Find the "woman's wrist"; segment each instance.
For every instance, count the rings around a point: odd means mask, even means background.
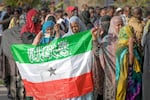
[[[92,36],[92,40],[96,40],[98,39],[94,36]]]
[[[60,32],[56,32],[55,37],[58,38],[60,37]]]

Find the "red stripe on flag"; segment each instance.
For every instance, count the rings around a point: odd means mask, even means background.
[[[26,95],[28,96],[32,96],[39,100],[57,100],[61,99],[70,98],[81,96],[86,94],[92,91],[93,91],[92,75],[91,71],[90,73],[88,73],[81,75],[80,76],[67,79],[63,79],[51,81],[38,83],[33,83],[26,80],[23,80],[25,87],[26,91]]]

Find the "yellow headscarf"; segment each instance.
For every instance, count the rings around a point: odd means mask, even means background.
[[[118,40],[118,45],[124,46],[128,46],[130,36],[131,37],[133,37],[133,31],[131,30],[133,30],[131,26],[127,25],[127,26],[122,27],[119,33]]]

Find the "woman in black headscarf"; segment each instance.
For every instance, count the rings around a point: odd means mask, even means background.
[[[89,11],[84,11],[82,12],[80,17],[84,24],[86,25],[87,29],[92,29],[94,26],[90,20],[90,15]]]
[[[101,37],[102,37],[102,38],[108,34],[108,32],[110,24],[111,17],[107,15],[102,16],[99,20],[99,26],[103,28],[104,30],[104,32]]]

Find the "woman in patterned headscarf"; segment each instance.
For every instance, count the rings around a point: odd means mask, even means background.
[[[116,100],[141,100],[142,79],[141,66],[142,64],[141,57],[138,51],[137,46],[136,36],[133,31],[131,27],[130,26],[126,26],[122,28],[119,33],[117,46],[116,53],[116,83],[117,87],[116,92]]]
[[[100,95],[103,95],[104,100],[115,100],[115,87],[116,83],[115,83],[116,65],[116,59],[115,55],[116,51],[116,47],[118,39],[118,35],[119,31],[122,26],[123,23],[121,17],[117,16],[115,16],[111,19],[109,28],[108,33],[108,35],[104,36],[101,41],[97,41],[99,40],[97,39],[101,37],[96,38],[98,34],[102,35],[104,33],[103,30],[96,31],[94,30],[92,31],[93,43],[93,49],[94,55],[95,55],[97,59],[96,64],[94,68],[95,68],[94,73],[96,73],[94,77],[95,78],[94,80],[96,93]],[[97,68],[98,70],[100,72],[97,72]],[[102,67],[103,71],[101,69]],[[104,70],[104,74],[103,72]],[[104,77],[104,81],[103,79]]]

